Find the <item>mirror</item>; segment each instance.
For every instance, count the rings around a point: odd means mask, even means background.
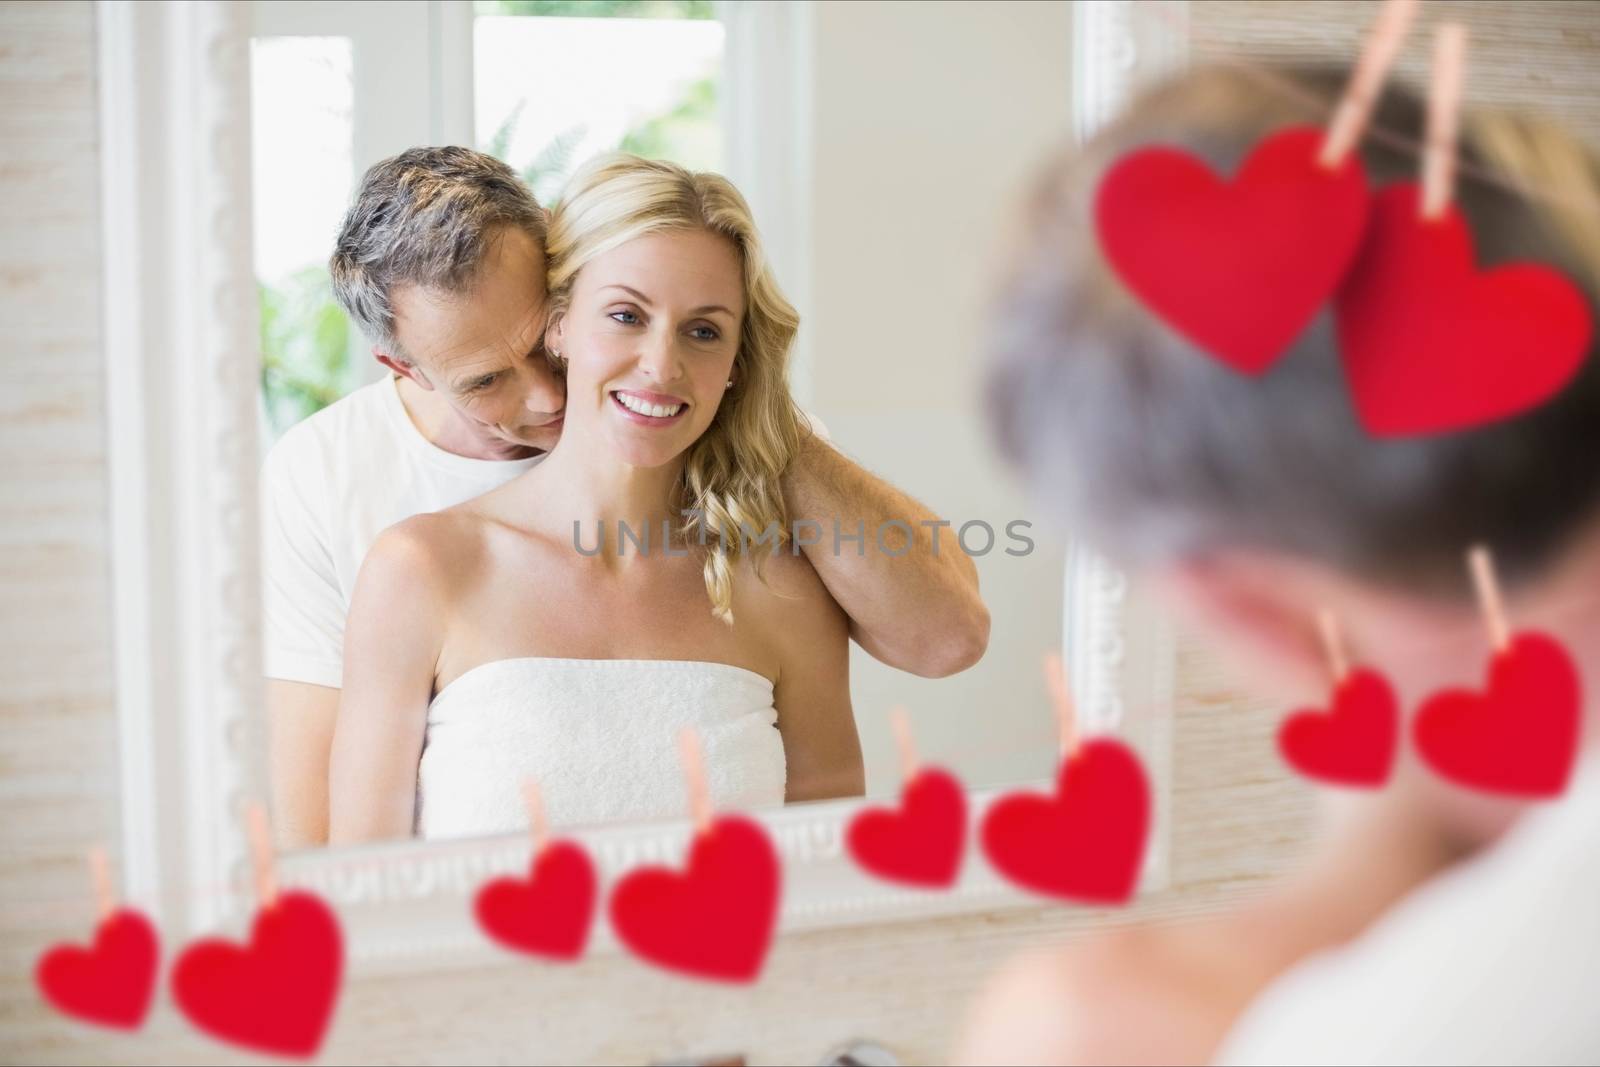
[[[403,715],[427,714],[421,749],[411,833],[430,838],[509,833],[526,824],[518,781],[535,779],[556,824],[671,817],[686,811],[674,734],[686,724],[700,731],[712,792],[734,808],[898,790],[900,770],[887,711],[906,705],[922,758],[954,767],[971,787],[1048,777],[1054,757],[1040,658],[1062,643],[1064,544],[1032,516],[991,452],[982,423],[977,360],[986,261],[1024,158],[1000,158],[973,94],[949,87],[937,59],[895,50],[899,88],[886,96],[879,70],[842,54],[854,34],[886,35],[908,18],[929,41],[962,32],[960,16],[815,13],[831,78],[812,84],[814,122],[808,147],[795,127],[761,126],[741,143],[719,118],[742,87],[731,70],[743,41],[703,3],[652,5],[653,18],[523,15],[524,4],[477,5],[469,67],[441,74],[472,99],[471,145],[509,164],[560,221],[562,187],[587,157],[620,148],[732,175],[751,203],[779,285],[801,314],[788,391],[850,461],[816,476],[846,483],[875,518],[792,513],[790,533],[815,538],[797,595],[872,581],[904,603],[902,620],[869,619],[878,632],[846,646],[830,615],[750,598],[750,622],[713,621],[698,556],[680,562],[643,546],[657,577],[637,579],[595,565],[592,546],[606,520],[579,520],[570,545],[541,562],[511,544],[450,602],[432,689]],[[356,8],[348,37],[293,32],[292,13],[274,13],[252,40],[255,255],[263,314],[264,654],[277,731],[318,714],[341,679],[342,646],[383,658],[411,632],[388,603],[381,637],[343,631],[365,550],[388,523],[491,493],[501,529],[545,517],[544,536],[569,522],[551,515],[558,477],[543,471],[556,410],[532,372],[510,381],[493,342],[519,329],[517,356],[538,342],[537,254],[486,259],[485,276],[449,300],[395,288],[393,345],[414,355],[415,374],[376,361],[372,342],[335,302],[326,266],[361,171],[405,142],[390,97],[364,92],[352,42],[389,15]],[[600,306],[589,290],[631,281],[694,305],[746,301],[733,258],[670,240],[654,250],[646,239],[580,272],[574,302],[634,324],[638,305]],[[903,532],[937,516],[939,551],[972,559],[993,625],[983,657],[921,655],[896,632],[922,633],[917,608],[947,615],[952,646],[969,638],[949,601],[915,585],[928,566],[909,556]],[[588,442],[582,462],[552,459],[569,481],[633,469],[623,436],[657,416],[613,410],[607,423],[571,399],[560,436]],[[1017,139],[1043,145],[1070,117],[1065,64],[1043,63],[1014,75],[1039,112]],[[299,737],[277,745],[277,821],[300,822],[295,783],[317,773]],[[752,159],[795,158],[804,147],[815,170],[809,189],[775,189]],[[940,150],[940,180],[891,191],[861,176],[911,171]],[[908,103],[946,121],[934,136],[882,123]],[[346,831],[367,840],[396,837],[361,797],[344,799],[364,811]],[[1068,12],[1049,7],[1028,18],[1066,54]],[[411,691],[386,687],[357,663],[355,677],[389,708]],[[686,260],[688,273],[723,270],[709,285],[673,287],[669,265]],[[646,383],[660,369],[610,365],[605,385]],[[674,463],[708,427],[700,423],[647,463]],[[772,95],[781,72],[750,74],[752,96]],[[711,315],[690,330],[736,334],[738,323]],[[379,774],[334,758],[334,806],[342,776]],[[793,682],[823,663],[838,685]],[[422,161],[404,174],[420,182],[444,164]],[[361,751],[390,744],[383,730],[362,736]],[[662,597],[648,611],[625,610],[637,596]],[[439,543],[440,557],[459,558],[466,542]],[[407,134],[420,145],[434,132],[420,122]],[[797,646],[838,643],[838,655]],[[614,520],[615,552],[629,551]]]
[[[1036,522],[989,448],[978,388],[988,259],[1039,149],[1105,112],[1148,53],[1115,5],[1029,6],[1000,21],[963,7],[729,4],[689,29],[705,39],[666,50],[701,59],[721,48],[717,122],[680,108],[683,71],[668,71],[644,113],[585,116],[613,147],[642,122],[655,131],[629,144],[653,152],[671,129],[718,133],[717,162],[748,200],[776,279],[801,316],[787,381],[796,405],[819,421],[839,454],[946,522],[942,544],[970,547],[992,628],[980,662],[942,678],[918,677],[848,643],[849,726],[861,748],[854,781],[802,803],[734,800],[771,830],[785,863],[784,929],[1025,903],[982,861],[968,862],[955,892],[911,897],[852,868],[841,843],[860,796],[891,799],[901,783],[889,709],[906,706],[921,760],[951,768],[968,788],[975,820],[998,792],[1048,781],[1057,749],[1040,659],[1062,647],[1084,728],[1114,730],[1141,750],[1158,796],[1144,888],[1164,878],[1168,726],[1175,657],[1167,621],[1116,573]],[[444,3],[391,7],[262,4],[124,7],[104,28],[107,128],[126,131],[105,148],[108,367],[119,724],[125,753],[122,800],[130,894],[166,901],[195,930],[247,915],[252,905],[243,812],[271,792],[263,677],[277,671],[262,607],[274,594],[257,505],[278,448],[325,426],[362,389],[382,399],[408,447],[476,469],[489,461],[436,448],[318,278],[360,172],[416,144],[479,144],[508,153],[513,169],[578,163],[578,137],[538,136],[518,147],[515,96],[476,88],[474,48],[553,19]],[[503,776],[498,818],[433,840],[410,836],[416,821],[350,849],[283,845],[282,881],[324,891],[358,930],[355,957],[479,945],[465,908],[431,906],[436,896],[468,897],[488,873],[525,866],[529,841],[516,768]],[[659,807],[577,815],[569,825],[595,852],[603,876],[681,855],[690,823],[674,735],[663,731],[652,747]],[[763,687],[773,679],[762,662],[733,659],[672,632],[658,646],[506,647],[457,664],[451,683],[486,663],[543,659],[669,660]],[[968,85],[947,76],[953,55],[991,68],[995,78]],[[591,31],[657,33],[656,21],[588,19]],[[397,469],[349,448],[328,454],[383,478]],[[602,97],[547,89],[540,116]],[[999,128],[988,118],[1021,93],[1037,103]],[[350,537],[349,507],[321,510],[333,539]],[[912,602],[889,619],[920,627],[931,613]],[[170,129],[168,117],[194,99],[195,122]],[[195,896],[175,871],[229,892]],[[373,536],[405,514],[361,516]],[[342,543],[350,584],[365,548]],[[856,583],[835,581],[841,599],[860,598]],[[884,657],[916,659],[918,640]],[[630,622],[614,601],[605,622]],[[292,151],[304,165],[273,170]],[[736,765],[707,753],[711,771]]]

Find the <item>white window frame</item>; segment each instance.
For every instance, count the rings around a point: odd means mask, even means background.
[[[352,0],[313,2],[306,0],[255,0],[251,4],[250,36],[332,36],[350,38],[352,45],[354,120],[353,168],[357,176],[378,161],[415,145],[473,145],[473,5],[471,0],[424,0],[414,3],[376,5]]]
[[[716,10],[726,29],[721,103],[725,151],[725,173],[749,201],[775,273],[786,295],[800,313],[801,327],[791,357],[791,388],[799,405],[809,410],[814,404],[813,352],[807,327],[812,312],[813,128],[812,109],[815,4],[808,0],[719,0]]]
[[[341,37],[352,42],[352,190],[362,174],[375,163],[417,145],[474,145],[473,0],[422,0],[412,3],[374,3],[348,0],[250,0],[250,37]],[[369,355],[368,342],[352,324],[347,355],[361,383],[376,381],[388,371]]]

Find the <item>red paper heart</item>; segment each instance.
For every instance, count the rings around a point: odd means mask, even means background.
[[[1485,791],[1532,797],[1554,797],[1564,792],[1578,749],[1581,708],[1580,684],[1576,668],[1563,646],[1550,636],[1532,631],[1515,635],[1508,648],[1491,659],[1487,694],[1452,689],[1433,696],[1418,710],[1413,727],[1415,744],[1426,761],[1441,775],[1457,783]]]
[[[889,880],[936,888],[952,886],[960,869],[967,823],[965,792],[954,776],[938,768],[925,768],[903,786],[901,809],[877,808],[862,809],[850,822],[846,836],[847,848],[857,863],[867,870]]]
[[[1399,719],[1396,697],[1385,677],[1369,668],[1352,671],[1335,690],[1332,711],[1326,714],[1314,709],[1298,710],[1284,721],[1278,733],[1278,745],[1285,760],[1303,776],[1347,786],[1381,786],[1389,779],[1397,746]]]
[[[612,925],[625,945],[638,956],[664,967],[692,975],[731,982],[751,982],[758,976],[776,924],[780,887],[780,861],[763,828],[745,817],[723,816],[693,840],[684,874],[662,867],[643,868],[624,877],[612,893],[608,907]]]
[[[1113,738],[1097,738],[1083,742],[1075,756],[1062,761],[1054,796],[1018,792],[998,799],[983,820],[981,835],[985,854],[997,869],[1021,886],[1048,895],[1084,902],[1118,904],[1130,899],[1138,880],[1149,825],[1150,799],[1148,781],[1136,752]]]
[[[558,960],[576,960],[582,953],[591,927],[596,899],[596,873],[586,853],[572,842],[553,841],[530,861],[529,878],[500,877],[482,887],[475,898],[475,912],[478,922],[491,937],[511,948]]]
[[[280,892],[275,903],[258,911],[248,945],[242,948],[218,937],[195,941],[178,959],[171,981],[174,998],[186,1016],[200,1029],[214,1036],[256,1050],[281,1055],[309,1057],[318,1049],[331,1017],[342,976],[343,948],[337,918],[321,900],[307,892]]]
[[[120,1029],[135,1029],[144,1021],[152,1000],[158,961],[158,939],[153,925],[141,914],[130,909],[118,909],[98,925],[92,948],[86,949],[67,944],[52,947],[39,958],[34,975],[43,995],[58,1011],[78,1019]]]
[[[1381,437],[1463,430],[1522,413],[1550,399],[1572,379],[1584,360],[1592,334],[1591,312],[1583,294],[1569,279],[1547,266],[1530,263],[1509,264],[1481,273],[1475,269],[1472,234],[1454,205],[1438,221],[1420,219],[1415,183],[1388,186],[1377,195],[1366,242],[1337,298],[1338,336],[1359,419],[1370,434]]]
[[[1098,187],[1094,210],[1100,245],[1116,273],[1152,313],[1214,357],[1247,374],[1262,374],[1298,337],[1333,293],[1359,249],[1371,200],[1358,156],[1353,152],[1334,170],[1316,162],[1324,131],[1313,127],[1290,127],[1261,140],[1244,161],[1232,183],[1223,181],[1202,161],[1177,147],[1155,146],[1130,153],[1109,169]]]

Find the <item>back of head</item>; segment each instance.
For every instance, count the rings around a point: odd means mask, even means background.
[[[1005,454],[1025,470],[1039,500],[1062,506],[1073,529],[1134,565],[1164,563],[1230,549],[1255,549],[1305,558],[1409,593],[1466,596],[1462,552],[1474,541],[1491,545],[1502,577],[1511,584],[1539,576],[1600,513],[1600,362],[1593,344],[1578,375],[1555,399],[1523,415],[1468,431],[1402,439],[1374,439],[1356,421],[1326,309],[1265,376],[1247,377],[1209,357],[1147,312],[1115,277],[1098,247],[1091,207],[1101,174],[1125,153],[1155,142],[1183,147],[1229,176],[1261,136],[1289,124],[1325,124],[1348,77],[1343,69],[1230,66],[1197,69],[1145,94],[1082,150],[1064,154],[1047,168],[1030,200],[991,324],[990,416]],[[1600,163],[1578,141],[1551,126],[1498,114],[1465,114],[1455,198],[1474,235],[1480,269],[1515,260],[1541,261],[1567,273],[1594,305],[1600,286]],[[1389,86],[1360,149],[1371,186],[1417,178],[1425,108],[1412,93]]]
[[[371,343],[390,356],[408,359],[395,343],[392,293],[398,285],[413,285],[454,295],[470,288],[495,242],[508,226],[521,228],[542,245],[545,235],[545,215],[526,185],[508,165],[492,156],[462,147],[412,148],[369,168],[342,225],[329,265],[334,296]]]

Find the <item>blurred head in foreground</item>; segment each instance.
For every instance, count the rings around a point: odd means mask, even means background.
[[[1345,69],[1231,66],[1194,70],[1146,94],[1084,147],[1048,163],[1026,203],[991,318],[987,399],[992,427],[1007,458],[1022,469],[1033,493],[1074,533],[1155,583],[1263,691],[1282,700],[1325,705],[1331,682],[1314,621],[1321,608],[1336,612],[1352,662],[1370,664],[1390,675],[1406,715],[1441,685],[1482,688],[1490,645],[1464,559],[1474,542],[1491,547],[1513,629],[1541,629],[1561,637],[1578,661],[1590,704],[1587,737],[1596,738],[1594,697],[1600,682],[1600,364],[1594,341],[1579,373],[1555,399],[1520,416],[1464,432],[1379,440],[1357,422],[1326,309],[1266,375],[1251,378],[1208,356],[1145,310],[1112,272],[1099,247],[1091,211],[1100,177],[1123,154],[1153,143],[1181,146],[1229,176],[1261,137],[1290,124],[1325,124],[1348,77]],[[1513,260],[1539,261],[1566,273],[1594,308],[1600,287],[1600,161],[1574,137],[1547,124],[1504,114],[1464,113],[1455,199],[1473,233],[1480,270]],[[1390,84],[1359,147],[1371,188],[1417,179],[1425,108],[1414,94]],[[1450,831],[1470,842],[1502,826],[1510,807],[1428,779],[1404,763],[1398,774],[1421,790]]]

